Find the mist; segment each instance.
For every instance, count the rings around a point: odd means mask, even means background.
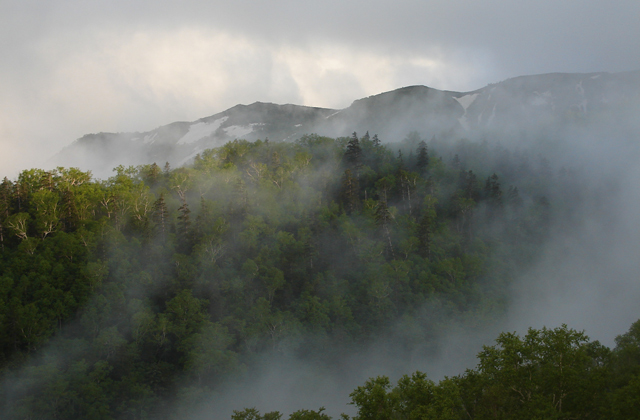
[[[164,187],[134,189],[137,205],[150,207],[163,194],[174,227],[161,235],[148,233],[157,222],[133,224],[105,193],[102,205],[92,212],[126,227],[84,235],[75,250],[103,241],[93,266],[76,272],[75,280],[93,291],[53,333],[51,338],[23,359],[9,359],[10,372],[0,380],[0,393],[5,407],[54,383],[55,375],[75,367],[83,379],[108,372],[79,364],[90,356],[132,373],[137,365],[118,365],[139,342],[141,358],[157,351],[159,360],[178,359],[181,351],[153,344],[162,322],[170,317],[164,301],[190,287],[210,302],[201,309],[216,323],[188,344],[199,350],[215,343],[234,343],[220,350],[228,364],[203,374],[170,375],[160,362],[147,374],[174,378],[166,398],[149,403],[167,411],[158,416],[195,420],[229,419],[233,411],[253,406],[261,412],[326,408],[329,415],[356,414],[348,395],[369,378],[385,374],[393,380],[420,369],[435,381],[476,366],[478,352],[501,332],[568,325],[609,346],[640,317],[640,222],[636,214],[640,204],[640,85],[640,34],[638,1],[516,4],[497,0],[479,4],[406,1],[395,4],[356,1],[310,4],[277,1],[271,4],[181,2],[72,2],[9,1],[0,19],[0,50],[5,58],[0,74],[0,176],[15,180],[23,169],[75,166],[104,181],[101,188],[128,188],[126,169],[130,164],[134,183],[144,178],[143,165],[171,163],[175,177]],[[265,292],[264,279],[239,262],[222,264],[237,249],[267,247],[264,222],[274,216],[283,227],[307,216],[320,201],[331,214],[330,193],[339,198],[342,152],[311,174],[296,173],[288,211],[280,211],[278,180],[260,180],[264,165],[275,168],[277,157],[255,158],[253,172],[221,172],[217,161],[197,170],[216,176],[190,179],[205,151],[235,140],[271,140],[274,152],[309,133],[330,136],[345,146],[353,131],[378,135],[395,159],[400,149],[406,162],[424,139],[444,182],[441,199],[455,193],[453,159],[478,175],[478,184],[497,172],[504,192],[516,185],[526,206],[533,208],[543,192],[553,219],[533,258],[501,289],[494,301],[459,304],[465,299],[437,293],[407,315],[401,307],[372,334],[358,340],[307,331],[290,316],[282,339],[246,333],[248,326],[223,316],[222,294],[233,295],[249,312],[260,297],[271,301],[278,292]],[[361,235],[335,246],[323,235],[318,241],[326,256],[313,256],[315,265],[337,261],[358,241],[373,254],[386,255],[366,220],[336,222],[338,230]],[[179,243],[179,209],[189,202],[193,221],[205,212],[197,203],[209,205],[209,240],[189,259]],[[506,256],[508,235],[489,223],[476,227]],[[216,128],[203,137],[180,144],[197,124]],[[261,130],[234,135],[267,123],[269,114],[282,137]],[[15,248],[30,249],[6,228],[3,240]],[[243,222],[242,201],[263,203]],[[12,289],[14,279],[0,272],[0,292]],[[331,284],[345,296],[348,282],[340,277]],[[294,106],[277,103],[323,108],[287,114]],[[238,239],[251,222],[257,235]],[[304,234],[292,230],[281,240],[300,239]],[[367,198],[379,202],[382,194],[372,187]],[[68,339],[90,330],[90,340]],[[344,203],[334,217],[348,219]],[[123,258],[121,266],[108,266],[108,259]],[[517,172],[540,173],[539,180]],[[396,238],[411,238],[406,228]],[[484,223],[480,207],[475,223]],[[440,215],[451,211],[441,202]],[[397,198],[396,211],[406,212]],[[105,278],[113,284],[100,290]],[[233,341],[246,335],[254,341]],[[180,185],[177,174],[188,174]]]
[[[482,114],[482,109],[456,108],[454,99],[443,98],[454,117],[429,120],[420,133],[411,113],[403,119],[395,118],[397,99],[385,103],[376,121],[388,137],[382,139],[391,156],[400,150],[408,160],[421,138],[427,140],[433,164],[448,166],[458,157],[462,169],[477,172],[480,183],[494,171],[520,188],[524,203],[534,203],[543,192],[550,203],[551,225],[535,256],[500,293],[502,297],[487,308],[479,304],[461,312],[443,296],[432,297],[410,315],[386,320],[373,336],[357,341],[332,341],[298,329],[294,321],[284,319],[292,333],[271,341],[273,345],[244,344],[253,349],[237,370],[221,373],[219,386],[201,393],[191,378],[176,379],[176,402],[163,402],[174,416],[195,419],[229,419],[233,411],[255,406],[260,412],[279,411],[286,415],[300,409],[317,409],[323,406],[334,419],[341,413],[356,414],[348,395],[370,377],[385,375],[393,380],[418,370],[427,373],[432,380],[458,375],[477,364],[476,355],[502,331],[524,332],[527,328],[554,327],[565,323],[612,348],[615,338],[640,317],[636,304],[640,295],[637,254],[640,249],[640,224],[635,217],[640,195],[636,187],[640,177],[637,162],[640,157],[640,130],[634,117],[639,109],[634,96],[609,110],[585,113],[585,120],[559,120],[535,130],[531,114],[507,114],[508,125],[500,125],[500,114],[491,119],[492,125],[465,131],[451,131],[451,125],[463,115]],[[235,208],[243,203],[232,171],[221,172],[212,178],[190,178],[188,167],[175,170],[169,183],[174,192],[166,195],[168,209],[174,213],[186,200],[195,205],[197,197],[213,197],[222,201],[210,208],[213,231],[224,228],[215,218],[224,214],[224,202]],[[292,212],[303,214],[324,198],[316,191],[340,189],[336,180],[329,180],[341,167],[342,154],[327,148],[324,164],[312,172],[295,175],[302,189],[288,192]],[[148,273],[124,282],[123,295],[136,302],[120,309],[130,317],[153,316],[152,302],[166,285]],[[95,347],[96,354],[117,354],[124,351],[124,337],[135,333],[124,326],[104,328],[119,323],[116,312],[101,322],[80,308],[80,318],[65,327],[70,331],[87,328],[88,322],[104,323],[96,343],[109,343],[107,348]],[[251,222],[257,225],[278,215],[272,208],[281,181],[264,179],[269,183],[246,191],[246,199],[264,205],[253,208]],[[79,347],[69,353],[69,341],[53,339],[32,361],[35,365],[53,360],[64,367],[87,348]],[[158,237],[146,247],[169,269],[176,270],[178,282],[188,281],[191,265],[185,258],[169,254],[176,249],[159,250],[163,243]],[[226,285],[220,286],[214,274],[206,275],[195,287],[210,297],[213,313],[220,311],[214,298],[222,287],[237,288],[256,280],[243,266],[242,276]],[[218,274],[219,252],[228,253],[252,240],[244,237],[237,242],[200,250],[200,264]],[[144,255],[138,242],[129,243],[121,233],[114,233],[106,251],[110,258],[120,258],[127,253]],[[5,398],[33,389],[33,385],[26,385],[29,372],[18,370],[3,379]],[[192,165],[204,167],[235,153],[233,147],[246,147],[236,141],[216,154],[204,155]],[[258,158],[250,158],[245,176],[246,182],[263,177]],[[279,165],[287,143],[272,143],[271,165]],[[357,124],[366,124],[371,107],[381,98],[361,102],[365,113],[356,117]],[[343,251],[329,243],[317,245],[331,251],[324,258],[329,262]],[[479,225],[475,229],[484,229],[499,242],[507,239],[504,233],[492,233],[493,225]],[[128,277],[127,268],[111,267],[113,279]],[[347,130],[350,114],[346,113],[332,129]],[[124,167],[109,183],[126,182]],[[364,247],[374,244],[365,235],[358,239]],[[88,301],[84,308],[106,304]],[[406,132],[406,138],[398,143],[389,141],[400,137]],[[149,192],[135,190],[142,200]],[[413,107],[400,106],[402,115]],[[142,177],[149,167],[138,167]],[[224,337],[220,326],[214,333]],[[521,100],[516,95],[505,102]],[[518,127],[527,127],[518,137]],[[232,322],[223,328],[238,328]]]
[[[637,209],[640,204],[640,172],[637,163],[640,158],[640,128],[634,117],[639,109],[635,103],[611,120],[590,121],[585,125],[569,123],[555,126],[542,136],[530,132],[521,139],[510,138],[505,146],[505,135],[498,130],[478,132],[472,142],[485,143],[492,136],[501,141],[488,141],[492,146],[518,153],[526,150],[534,165],[541,160],[551,162],[550,175],[559,187],[550,198],[552,208],[563,194],[567,205],[557,217],[538,259],[509,286],[505,311],[497,311],[491,320],[478,323],[473,313],[453,315],[433,301],[425,306],[420,316],[410,323],[399,320],[386,328],[374,342],[364,347],[345,348],[336,359],[315,364],[286,354],[268,354],[243,382],[212,397],[193,412],[193,419],[229,418],[232,410],[254,407],[262,412],[279,411],[286,415],[303,408],[310,409],[327,408],[327,413],[335,418],[341,413],[356,414],[347,395],[368,378],[385,375],[395,381],[402,375],[417,371],[426,372],[433,381],[461,374],[465,369],[476,367],[478,352],[502,331],[525,333],[528,328],[554,328],[566,324],[613,349],[615,337],[625,332],[632,323],[640,318],[637,302],[640,298],[640,262],[636,257],[640,249],[640,222],[637,217]],[[441,156],[452,156],[456,149],[454,142],[445,144],[430,143]],[[530,120],[510,121],[512,127],[530,127]],[[435,337],[424,332],[437,323],[440,327]],[[402,143],[387,145],[392,150],[404,147]],[[401,132],[404,128],[391,126],[387,130]]]

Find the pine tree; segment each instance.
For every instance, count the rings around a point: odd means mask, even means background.
[[[426,173],[429,163],[429,158],[426,141],[422,140],[419,144],[417,151],[417,159],[416,166],[420,175],[422,175]]]
[[[498,176],[494,173],[492,176],[488,177],[486,181],[484,190],[484,194],[489,203],[491,207],[496,208],[502,207],[502,192],[498,180]]]
[[[162,171],[161,170],[159,166],[154,162],[154,163],[149,166],[147,171],[146,176],[147,183],[151,186],[155,186],[158,181],[159,178]]]
[[[354,177],[352,171],[348,168],[344,173],[342,184],[342,196],[344,204],[348,214],[351,214],[357,211],[359,202],[359,186],[357,178]]]
[[[344,156],[345,161],[348,168],[354,170],[356,178],[360,177],[359,176],[359,170],[361,166],[361,158],[362,153],[359,141],[355,131],[352,136],[347,145],[347,149]]]
[[[163,193],[161,193],[159,198],[155,201],[154,206],[154,212],[153,219],[156,224],[160,234],[163,242],[167,241],[166,240],[166,235],[168,228],[168,213]]]
[[[374,216],[377,224],[381,227],[386,236],[388,243],[388,248],[391,258],[394,258],[394,251],[392,242],[391,238],[390,225],[393,217],[388,208],[387,202],[381,199],[376,207]]]
[[[461,171],[459,181],[460,188],[463,193],[463,197],[477,202],[479,198],[479,190],[476,176],[471,169],[468,171]]]
[[[190,210],[187,202],[183,202],[182,206],[178,208],[179,215],[178,216],[178,237],[180,246],[184,252],[189,250],[191,243],[191,229]]]
[[[52,172],[48,171],[42,172],[41,183],[42,188],[46,188],[47,190],[52,191],[54,190],[55,186],[54,178]]]

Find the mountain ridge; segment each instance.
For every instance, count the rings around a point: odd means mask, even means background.
[[[354,100],[349,107],[337,109],[256,101],[250,105],[239,104],[226,110],[191,122],[183,121],[173,122],[145,132],[86,134],[65,148],[49,161],[56,166],[72,166],[91,171],[99,177],[107,176],[115,166],[170,162],[175,167],[188,162],[204,150],[221,146],[238,138],[253,141],[267,138],[273,141],[291,141],[310,133],[334,137],[347,136],[354,132],[368,131],[377,134],[384,141],[398,141],[413,130],[427,137],[486,137],[507,138],[526,132],[533,135],[542,128],[555,127],[570,120],[585,119],[597,113],[616,112],[621,108],[640,105],[640,70],[620,73],[595,72],[591,73],[551,73],[515,77],[468,92],[441,90],[421,85],[412,85]]]

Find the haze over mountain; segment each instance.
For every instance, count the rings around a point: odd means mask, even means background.
[[[76,419],[76,394],[87,398],[86,410],[94,408],[94,394],[108,398],[102,410],[127,419],[131,408],[148,410],[151,418],[228,419],[236,408],[291,411],[324,405],[332,416],[349,409],[347,395],[367,378],[423,370],[432,378],[450,376],[473,366],[475,354],[499,332],[569,325],[612,347],[616,334],[638,319],[640,226],[637,220],[640,147],[640,71],[626,73],[550,74],[517,77],[473,91],[453,92],[414,85],[361,99],[343,110],[263,103],[240,105],[194,122],[176,122],[148,132],[85,135],[57,156],[60,165],[88,168],[100,177],[109,177],[114,166],[170,161],[173,168],[163,174],[158,166],[143,165],[102,182],[77,169],[25,170],[17,181],[4,180],[5,244],[1,272],[6,313],[25,324],[5,323],[5,354],[33,351],[40,370],[25,362],[0,381],[6,406],[45,414],[70,410],[67,418]],[[52,303],[68,312],[48,318],[21,315]],[[41,330],[24,327],[47,320],[53,339],[41,345]],[[189,168],[175,168],[204,150],[225,144],[219,153],[206,153]],[[348,137],[356,130],[362,141],[310,136],[294,141],[305,133]],[[235,138],[267,139],[271,142],[233,142]],[[157,399],[136,400],[138,389]],[[57,294],[50,293],[49,279],[56,280]],[[38,293],[22,293],[22,287],[33,287]],[[16,336],[26,343],[16,350]],[[379,145],[366,131],[387,143]],[[187,323],[181,313],[194,314]],[[39,272],[43,281],[30,281]]]
[[[594,120],[606,115],[618,114],[620,118],[632,121],[634,116],[628,112],[640,104],[640,71],[621,73],[592,73],[580,74],[558,73],[516,77],[469,92],[442,91],[424,86],[411,86],[356,100],[349,107],[339,110],[323,108],[256,102],[250,105],[237,105],[225,111],[191,122],[175,122],[147,132],[87,134],[57,154],[50,162],[52,166],[71,166],[93,171],[97,177],[108,177],[115,166],[168,162],[173,166],[181,166],[206,149],[218,147],[234,139],[285,141],[295,140],[304,134],[313,133],[334,137],[347,136],[353,132],[377,134],[383,142],[402,140],[409,132],[415,131],[426,137],[441,136],[480,138],[487,137],[507,142],[512,135],[526,133],[526,137],[533,138],[560,128],[562,124],[582,120]]]

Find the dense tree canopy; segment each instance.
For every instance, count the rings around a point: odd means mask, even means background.
[[[197,156],[190,167],[160,170],[159,164],[115,168],[113,177],[100,181],[75,168],[23,171],[15,181],[4,179],[0,185],[0,370],[3,380],[0,410],[10,418],[172,418],[177,403],[190,403],[251,368],[256,355],[266,351],[287,351],[303,357],[331,360],[353,343],[366,343],[399,319],[412,319],[429,302],[436,302],[447,316],[496,316],[504,306],[508,285],[518,271],[535,262],[553,221],[562,217],[569,183],[538,177],[538,165],[525,154],[507,153],[498,147],[462,141],[446,146],[434,139],[428,144],[415,133],[392,148],[382,145],[376,135],[353,136],[334,139],[310,134],[292,143],[235,141]],[[473,387],[459,388],[459,377],[435,385],[419,374],[403,381],[402,398],[417,398],[414,410],[422,410],[425,398],[438,401],[434,413],[456,413],[458,400],[491,393],[507,398],[512,409],[530,413],[529,404],[540,404],[550,411],[598,403],[592,398],[584,401],[557,385],[590,388],[581,378],[585,370],[596,375],[599,368],[590,365],[595,357],[609,357],[601,347],[585,347],[583,336],[564,329],[531,333],[524,340],[512,335],[501,336],[500,348],[484,352],[477,373],[463,376]],[[545,376],[555,362],[529,346],[571,338],[568,354],[575,366],[550,382]],[[516,385],[523,396],[535,388],[540,396],[518,397],[511,390],[483,383],[490,375],[505,381],[533,366],[540,375]],[[627,401],[637,388],[637,374],[619,366],[617,398]],[[386,399],[390,384],[378,379],[353,395],[354,402],[369,410],[358,396],[373,392]],[[505,350],[522,346],[522,369],[511,373],[503,367]],[[426,341],[435,337],[441,327],[437,318],[422,327]],[[297,412],[294,418],[327,418],[321,410]],[[483,414],[494,409],[489,402],[478,402],[468,410]],[[411,418],[412,407],[394,408],[393,401],[385,410],[400,410]],[[623,352],[630,361],[638,361],[631,344]],[[632,335],[620,339],[620,348],[633,341]],[[262,418],[258,412],[245,412],[244,418]],[[570,184],[574,197],[584,185]],[[460,392],[454,401],[448,392]]]

